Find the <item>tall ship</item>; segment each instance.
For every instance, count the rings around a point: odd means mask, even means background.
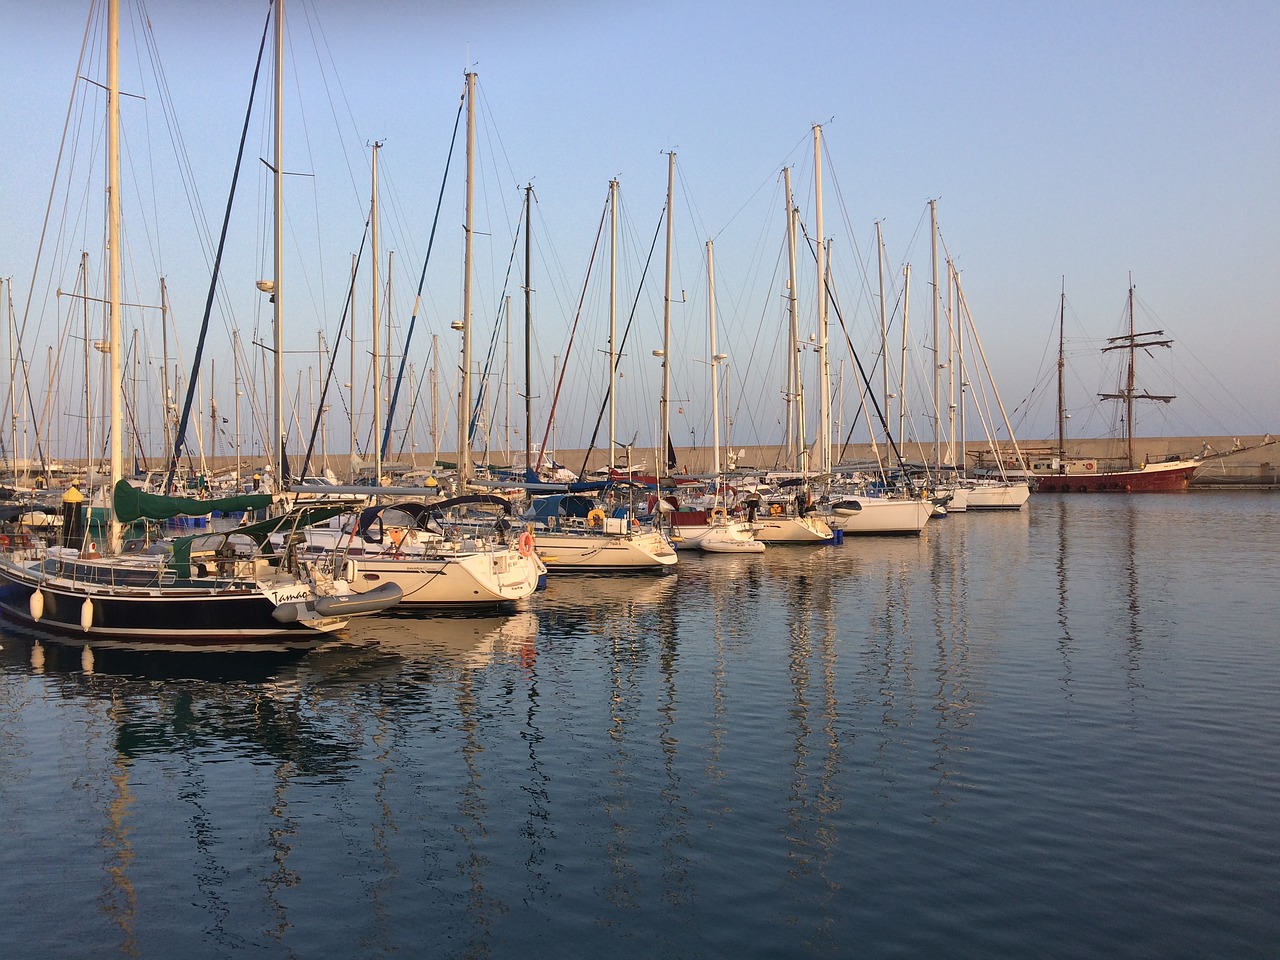
[[[1192,477],[1201,466],[1200,458],[1173,457],[1157,462],[1140,461],[1135,454],[1133,430],[1135,400],[1171,403],[1175,396],[1153,394],[1138,388],[1135,372],[1135,358],[1138,351],[1173,345],[1162,330],[1136,332],[1134,321],[1134,287],[1130,282],[1127,306],[1127,333],[1108,339],[1104,352],[1123,351],[1127,354],[1123,382],[1116,392],[1100,394],[1102,399],[1124,403],[1123,432],[1125,455],[1111,460],[1067,456],[1065,449],[1064,338],[1065,292],[1062,298],[1059,329],[1057,449],[1051,457],[1035,459],[1029,464],[1038,492],[1089,493],[1179,492],[1187,490]]]

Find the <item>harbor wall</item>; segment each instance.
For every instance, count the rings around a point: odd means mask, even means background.
[[[1146,438],[1133,441],[1137,460],[1157,461],[1179,456],[1208,458],[1196,481],[1271,486],[1280,484],[1280,444],[1263,435]],[[785,469],[784,451],[778,446],[733,445],[738,468]],[[1066,455],[1102,461],[1125,456],[1124,442],[1118,439],[1079,439],[1066,442]],[[607,451],[564,449],[554,452],[556,461],[576,473],[598,470],[607,464]],[[694,475],[710,473],[714,468],[714,453],[709,447],[676,449],[678,471]],[[883,444],[855,443],[836,450],[834,462],[873,462],[878,455],[888,462],[890,452]],[[429,453],[417,453],[386,464],[388,472],[430,471],[436,459]],[[524,451],[473,452],[474,459],[500,465],[523,465]],[[935,453],[932,442],[909,442],[901,446],[902,457],[909,461],[934,461]],[[632,450],[631,463],[642,472],[653,473],[656,460],[654,451]],[[984,441],[969,441],[965,448],[970,466],[981,454],[989,461],[996,450]],[[234,468],[234,456],[205,457],[205,468],[216,474]],[[1052,451],[1057,444],[1051,440],[1020,441],[1024,454],[1043,454]],[[347,479],[348,459],[345,454],[328,454],[327,464],[341,480]],[[262,470],[260,460],[244,457],[242,474]],[[456,463],[456,453],[444,450],[438,459]],[[1000,444],[1000,455],[1008,456],[1013,452],[1007,444]],[[313,464],[309,472],[319,472],[319,465]],[[728,466],[722,450],[721,465]]]

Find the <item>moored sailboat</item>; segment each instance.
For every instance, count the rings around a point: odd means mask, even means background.
[[[235,504],[145,495],[123,480],[122,287],[119,96],[119,0],[110,0],[107,11],[107,132],[108,206],[107,219],[110,425],[109,436],[113,494],[111,515],[101,545],[82,527],[53,547],[29,538],[13,541],[0,560],[0,609],[7,616],[87,643],[105,641],[148,647],[235,647],[327,634],[344,627],[351,616],[382,610],[399,600],[399,590],[389,589],[354,598],[338,571],[299,561],[292,549],[278,554],[267,545],[270,532],[282,528],[296,529],[317,518],[307,509],[227,533],[203,534],[150,544],[144,539],[122,542],[122,522],[208,514],[212,510],[265,509],[271,497],[235,498]],[[281,1],[276,0],[275,19],[278,121],[283,40]],[[78,519],[81,506],[74,502],[68,516]],[[279,273],[277,258],[275,289],[278,309]]]
[[[1159,462],[1138,461],[1135,455],[1133,428],[1135,399],[1169,403],[1175,397],[1139,391],[1136,384],[1135,359],[1137,351],[1158,347],[1171,347],[1172,340],[1164,338],[1164,330],[1135,333],[1134,316],[1134,288],[1131,282],[1128,293],[1127,310],[1127,333],[1109,339],[1104,352],[1123,350],[1128,354],[1123,385],[1114,393],[1100,394],[1101,398],[1123,402],[1125,409],[1123,421],[1125,456],[1109,464],[1105,460],[1067,456],[1065,448],[1065,410],[1063,380],[1063,319],[1065,312],[1065,291],[1060,310],[1058,374],[1058,447],[1047,474],[1038,476],[1036,489],[1040,492],[1081,493],[1181,492],[1187,490],[1192,477],[1201,466],[1200,458],[1173,457]]]
[[[526,520],[538,555],[546,565],[548,572],[567,571],[665,571],[675,567],[678,558],[675,550],[665,534],[654,526],[643,524],[627,507],[619,511],[622,515],[610,515],[591,498],[570,494],[556,494],[535,498],[522,519]]]

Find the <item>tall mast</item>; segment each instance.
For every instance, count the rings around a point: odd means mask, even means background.
[[[933,373],[934,467],[941,465],[941,406],[942,388],[941,379],[943,360],[940,342],[940,320],[939,316],[940,292],[938,284],[937,230],[936,199],[930,199],[931,257],[932,288],[931,301],[932,319]]]
[[[807,451],[805,435],[799,351],[799,336],[797,300],[796,212],[791,184],[791,172],[788,166],[784,171],[784,180],[787,210],[787,235],[789,276],[788,289],[788,317],[787,404],[788,408],[787,435],[787,449],[789,465],[802,470],[807,470]]]
[[[173,422],[171,417],[173,404],[169,383],[167,333],[168,320],[167,307],[167,292],[165,278],[161,277],[160,282],[160,296],[162,336],[162,390],[163,394],[162,409],[162,421],[165,450],[173,450],[172,428]]]
[[[823,474],[831,472],[831,406],[830,373],[828,351],[827,262],[823,216],[821,149],[821,126],[816,123],[813,127],[814,151],[818,293],[819,359],[820,403],[819,441],[820,445],[819,466]]]
[[[393,279],[394,251],[389,249],[387,257],[387,268],[385,288],[385,337],[383,351],[383,369],[379,386],[386,386],[390,395],[392,380],[393,309]],[[383,431],[382,454],[384,459],[389,455],[391,439],[390,422]],[[388,403],[387,410],[388,422],[393,415],[393,407]]]
[[[432,365],[429,373],[431,402],[432,460],[433,467],[435,467],[439,458],[440,430],[439,419],[439,334],[432,334]]]
[[[902,331],[902,340],[900,366],[902,373],[902,381],[899,386],[899,422],[898,439],[900,444],[905,443],[906,435],[905,431],[906,409],[906,362],[909,315],[910,265],[908,262],[904,267],[903,314]]]
[[[273,208],[274,230],[273,283],[272,281],[274,372],[272,449],[269,461],[274,467],[277,484],[283,485],[289,479],[284,476],[284,380],[283,363],[284,347],[282,321],[283,315],[283,157],[282,153],[283,127],[284,6],[284,0],[275,0],[274,39],[274,67],[275,71],[273,149]]]
[[[9,367],[10,446],[12,461],[12,478],[16,484],[18,475],[18,461],[17,430],[18,418],[16,402],[16,372],[17,368],[15,352],[14,331],[13,280],[11,276],[8,280],[8,290],[7,309],[9,349],[8,353]]]
[[[958,418],[959,422],[959,445],[957,465],[961,473],[967,473],[967,451],[965,419],[965,395],[967,384],[964,359],[965,325],[963,313],[961,309],[960,284],[958,271],[953,270],[950,275],[950,281],[953,286],[954,306],[953,314],[956,331],[956,351],[955,366],[959,374]]]
[[[504,397],[505,401],[504,422],[505,452],[507,465],[511,464],[511,452],[510,439],[511,435],[510,414],[510,391],[512,378],[510,361],[511,345],[511,298],[508,294],[505,298],[505,354],[503,370],[505,384]]]
[[[528,183],[525,190],[525,282],[524,286],[525,302],[525,362],[524,366],[525,406],[525,456],[526,478],[532,469],[531,450],[531,399],[532,395],[531,372],[532,318],[531,296],[532,292],[531,279],[531,216],[532,184]]]
[[[721,471],[719,420],[719,389],[718,366],[723,356],[716,352],[715,302],[713,241],[709,239],[706,243],[708,283],[708,316],[711,376],[712,409],[713,458],[714,470],[718,483]]]
[[[356,397],[356,382],[357,362],[355,324],[351,323],[349,331],[349,347],[350,381],[347,385],[349,410],[349,480],[355,482],[357,471],[356,460],[357,456]],[[354,304],[354,298],[357,268],[357,256],[352,253],[349,296],[350,302]]]
[[[957,418],[956,389],[956,365],[955,358],[956,342],[960,332],[956,323],[954,283],[955,270],[953,260],[948,256],[946,260],[947,268],[948,300],[947,313],[948,344],[947,359],[947,389],[948,439],[944,461],[947,466],[955,466]]]
[[[1065,401],[1064,380],[1065,358],[1064,354],[1065,298],[1065,276],[1062,282],[1062,289],[1060,300],[1059,344],[1057,366],[1057,450],[1059,458],[1065,457]]]
[[[673,209],[675,152],[671,150],[668,154],[668,181],[666,201],[666,242],[663,311],[662,386],[660,405],[660,430],[659,447],[662,451],[660,477],[670,476],[670,460],[667,452],[671,450],[670,417],[671,321],[671,293],[673,241]]]
[[[240,353],[238,341],[238,331],[233,328],[233,366],[234,388],[234,439],[235,461],[234,475],[237,492],[240,493],[241,467],[240,426]]]
[[[616,464],[615,454],[616,440],[616,378],[617,356],[616,278],[617,272],[617,205],[618,181],[614,178],[609,185],[610,211],[610,276],[609,299],[608,381],[609,437],[608,467],[612,470]]]
[[[209,450],[213,456],[217,456],[218,428],[218,419],[215,390],[217,384],[215,359],[210,357],[210,378],[209,382],[210,400],[210,431]],[[206,468],[204,460],[204,452],[202,447],[201,454],[202,470]],[[134,332],[135,346],[134,356],[137,357],[136,344],[136,328]],[[137,410],[136,396],[133,409]]]
[[[92,495],[90,473],[94,459],[94,449],[92,400],[93,394],[92,383],[91,348],[94,342],[91,336],[88,294],[88,252],[81,251],[80,280],[81,286],[85,295],[82,304],[82,316],[84,341],[83,352],[84,377],[85,381],[84,412],[86,427],[85,435],[86,473],[85,477],[86,491]]]
[[[1133,423],[1134,399],[1140,399],[1170,403],[1175,397],[1171,395],[1156,395],[1145,391],[1139,395],[1136,391],[1135,362],[1136,352],[1140,348],[1147,352],[1152,346],[1171,347],[1172,339],[1153,339],[1165,336],[1163,330],[1147,331],[1138,335],[1134,328],[1134,288],[1130,277],[1128,296],[1128,335],[1108,339],[1108,346],[1103,348],[1103,352],[1121,349],[1127,350],[1128,366],[1126,386],[1120,394],[1100,394],[1101,398],[1114,400],[1123,399],[1125,403],[1125,431],[1130,469],[1136,466]],[[1144,338],[1139,342],[1138,337]]]
[[[884,247],[881,221],[876,221],[876,236],[879,282],[879,312],[882,360],[882,394],[885,416],[889,417],[889,400],[890,396],[887,336],[887,321],[885,297],[885,278]]]
[[[1135,387],[1135,360],[1136,344],[1133,301],[1135,296],[1131,277],[1128,292],[1128,363],[1127,382],[1125,394],[1126,407],[1125,422],[1125,430],[1127,446],[1127,455],[1130,468],[1135,465],[1134,446],[1133,413],[1134,408],[1133,403]]]
[[[119,83],[119,0],[111,0],[109,5],[108,44],[108,163],[109,179],[108,250],[109,304],[110,407],[111,421],[109,446],[112,490],[123,475],[122,434],[123,410],[121,372],[122,341],[121,324],[122,300],[122,261],[121,238]],[[108,535],[108,547],[113,552],[119,549],[121,537],[121,526],[112,509]]]
[[[372,300],[372,360],[371,364],[373,392],[374,484],[380,484],[382,480],[382,445],[379,439],[382,428],[381,388],[380,319],[379,234],[378,201],[378,153],[382,144],[376,141],[372,144],[372,167],[370,221],[370,245]]]
[[[472,258],[473,246],[475,119],[475,106],[474,101],[476,73],[467,72],[466,78],[467,125],[466,142],[466,210],[464,248],[464,286],[462,326],[462,355],[461,388],[458,413],[459,425],[458,447],[459,451],[459,491],[463,491],[471,476],[471,453],[470,422],[472,386],[471,379]]]

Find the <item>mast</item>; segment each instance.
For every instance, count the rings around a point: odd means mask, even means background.
[[[616,465],[615,453],[616,443],[616,378],[617,356],[616,278],[617,272],[617,204],[618,182],[615,178],[609,182],[610,214],[610,273],[609,308],[608,375],[609,441],[608,465],[611,471]]]
[[[796,252],[797,236],[796,223],[797,213],[792,192],[790,167],[784,169],[784,180],[787,209],[787,234],[789,281],[788,290],[788,313],[789,317],[788,336],[787,387],[788,420],[787,425],[787,447],[789,463],[800,470],[808,470],[808,453],[806,445],[799,351],[799,325],[797,303],[797,259]]]
[[[356,412],[357,406],[355,401],[356,387],[357,357],[355,327],[354,321],[349,328],[350,381],[347,385],[349,409],[349,481],[355,483],[357,472],[357,441]],[[352,253],[349,299],[353,304],[357,270],[357,256]]]
[[[473,221],[474,209],[475,89],[476,73],[469,72],[465,75],[466,85],[467,119],[466,146],[466,207],[464,237],[464,288],[463,293],[461,390],[459,402],[459,434],[458,438],[459,460],[458,466],[459,492],[463,492],[471,476],[471,448],[470,425],[472,385],[471,380],[471,350]]]
[[[322,402],[319,412],[321,449],[321,473],[327,473],[329,466],[327,454],[327,413],[330,408],[328,404]],[[319,369],[324,369],[328,355],[327,345],[323,330],[317,330],[317,365]]]
[[[890,397],[887,337],[887,322],[885,298],[885,278],[884,247],[881,221],[876,221],[876,236],[879,282],[879,312],[882,360],[882,387],[883,407],[887,418],[889,414],[889,401]]]
[[[960,474],[967,474],[967,433],[965,423],[965,394],[967,386],[964,357],[964,318],[961,311],[960,282],[958,271],[953,270],[950,275],[950,282],[953,286],[952,295],[954,299],[953,321],[956,332],[956,352],[955,365],[959,375],[959,417],[959,446],[957,464]]]
[[[383,352],[385,369],[380,380],[380,385],[386,385],[390,394],[392,387],[392,359],[391,355],[393,340],[393,280],[394,250],[388,250],[387,272],[385,288],[385,311],[386,315],[384,348]],[[394,406],[388,402],[386,415],[388,422],[383,434],[383,439],[380,445],[384,459],[390,454],[391,428],[390,421],[394,414]]]
[[[947,313],[948,344],[947,361],[947,388],[948,436],[944,462],[948,466],[955,467],[957,416],[956,391],[956,364],[955,360],[956,342],[959,332],[956,325],[954,286],[955,267],[952,259],[948,256],[946,260],[947,268],[948,300]]]
[[[237,493],[241,492],[240,401],[241,392],[240,385],[240,352],[238,340],[238,332],[234,327],[232,331],[233,342],[234,411],[234,439],[235,461],[234,475]]]
[[[525,222],[526,226],[525,245],[525,359],[524,367],[525,403],[525,456],[526,478],[532,470],[531,437],[532,422],[531,409],[532,388],[531,377],[532,312],[531,301],[532,290],[531,279],[531,216],[532,184],[528,183],[525,189]]]
[[[94,459],[93,423],[92,414],[92,388],[91,347],[94,342],[91,336],[88,294],[88,252],[81,251],[80,280],[85,297],[82,302],[83,328],[84,332],[83,361],[85,385],[84,412],[86,425],[85,468],[86,493],[92,497],[92,486],[90,480],[90,473]]]
[[[209,383],[210,397],[210,427],[211,431],[209,443],[209,450],[213,456],[217,456],[218,428],[218,418],[215,391],[217,382],[215,365],[216,361],[211,356],[210,361],[210,379]],[[201,458],[202,462],[202,471],[208,477],[207,466],[204,462],[203,446],[202,448]],[[135,330],[135,358],[136,356],[136,328]],[[133,409],[137,410],[136,398]]]
[[[820,445],[819,468],[825,474],[831,471],[831,401],[828,347],[827,264],[823,218],[821,151],[821,125],[815,124],[813,128],[814,146],[815,192],[817,247],[819,353],[820,404],[819,441]]]
[[[431,411],[432,461],[433,468],[437,465],[439,454],[440,435],[439,414],[439,334],[432,334],[432,365],[429,372]]]
[[[675,152],[671,150],[668,154],[668,181],[666,203],[666,241],[663,310],[662,387],[660,405],[660,423],[661,435],[658,442],[663,452],[661,457],[662,469],[657,473],[659,477],[670,477],[670,460],[669,453],[671,449],[670,418],[671,311],[671,294],[673,239],[673,209]]]
[[[943,365],[940,344],[940,321],[939,317],[940,295],[938,284],[937,231],[936,199],[930,199],[931,257],[932,289],[931,301],[932,319],[932,340],[934,357],[933,372],[934,466],[941,466],[941,408],[942,386],[941,376]]]
[[[12,478],[16,484],[18,475],[18,460],[17,431],[18,417],[16,403],[16,372],[17,368],[15,352],[14,331],[13,280],[10,276],[8,283],[7,316],[8,321],[9,361],[9,399],[10,421],[10,445],[12,461]]]
[[[511,380],[512,380],[510,359],[511,349],[511,296],[507,295],[504,302],[505,310],[505,353],[503,369],[503,374],[505,383],[504,396],[504,429],[506,462],[510,467],[511,459],[511,449],[510,438],[511,434],[510,417]]]
[[[121,237],[119,78],[119,0],[110,0],[108,32],[108,159],[109,181],[108,246],[109,309],[110,405],[111,422],[109,443],[111,478],[111,491],[123,476],[122,438],[123,404],[121,374],[122,338],[121,327],[122,297],[122,260]],[[112,553],[118,550],[121,540],[121,526],[112,508],[108,533],[108,548]]]
[[[284,52],[284,0],[275,0],[274,39],[274,64],[275,74],[273,140],[273,208],[274,230],[273,278],[272,284],[274,371],[272,450],[269,459],[275,471],[276,485],[281,486],[289,480],[284,475],[284,378],[283,363],[284,347],[282,321],[283,315],[282,279],[283,275],[283,82]]]
[[[709,239],[706,243],[708,282],[708,318],[711,359],[712,425],[714,455],[713,459],[714,469],[718,484],[721,471],[719,419],[719,389],[718,366],[725,356],[716,352],[715,302],[713,241]]]
[[[1062,282],[1062,290],[1060,298],[1059,343],[1057,366],[1057,450],[1059,458],[1065,457],[1065,402],[1064,379],[1065,360],[1064,351],[1065,301],[1065,276]]]
[[[899,426],[898,437],[899,443],[904,444],[906,437],[905,429],[906,411],[906,363],[909,316],[910,264],[906,263],[904,268],[903,316],[902,331],[902,341],[900,367],[902,374],[902,381],[899,387]]]
[[[1125,400],[1125,421],[1124,428],[1130,470],[1137,466],[1134,448],[1134,435],[1133,424],[1134,408],[1133,401],[1137,399],[1157,401],[1168,403],[1176,398],[1172,395],[1156,395],[1148,392],[1136,393],[1135,358],[1138,349],[1148,350],[1154,346],[1172,347],[1172,339],[1151,339],[1164,336],[1164,330],[1147,331],[1141,334],[1135,333],[1134,320],[1134,297],[1135,289],[1130,278],[1128,297],[1128,334],[1108,339],[1108,346],[1103,348],[1103,352],[1122,349],[1127,351],[1128,357],[1126,385],[1122,392],[1111,394],[1100,394],[1101,399]]]
[[[375,486],[382,483],[382,444],[378,440],[382,425],[380,351],[380,307],[378,185],[377,181],[378,153],[383,143],[375,141],[372,145],[372,171],[370,219],[371,223],[370,243],[372,300],[372,360],[371,364],[373,392],[374,480]]]
[[[1125,419],[1125,432],[1129,467],[1133,468],[1135,464],[1133,418],[1133,402],[1135,386],[1135,351],[1136,345],[1133,302],[1134,298],[1134,288],[1130,277],[1128,296],[1128,357],[1127,380],[1125,395],[1126,410]]]
[[[162,338],[162,390],[163,394],[162,411],[162,421],[164,440],[164,449],[169,452],[174,446],[172,434],[174,424],[170,416],[174,411],[171,391],[169,385],[167,328],[168,324],[166,280],[161,276],[160,283],[160,294]]]

